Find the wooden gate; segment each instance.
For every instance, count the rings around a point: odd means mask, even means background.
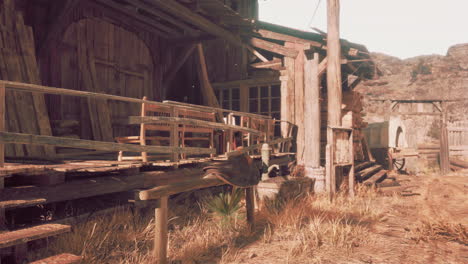
[[[450,153],[451,156],[468,156],[468,121],[458,121],[449,124],[448,129],[448,137]]]

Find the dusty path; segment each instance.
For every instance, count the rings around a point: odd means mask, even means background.
[[[411,186],[412,196],[377,196],[375,201],[382,211],[380,220],[369,226],[366,236],[366,242],[350,250],[339,248],[327,248],[319,249],[305,256],[295,257],[291,254],[291,241],[275,241],[267,245],[259,241],[240,250],[236,257],[225,263],[468,263],[468,249],[466,228],[468,227],[468,174],[459,174],[442,177],[435,175],[426,175],[414,176],[400,175],[396,178],[405,186]],[[460,229],[452,230],[460,224],[465,228],[464,233]],[[462,237],[462,241],[452,241],[458,238]]]

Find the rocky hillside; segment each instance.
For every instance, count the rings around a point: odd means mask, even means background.
[[[389,110],[380,102],[372,101],[376,99],[415,99],[419,100],[438,99],[457,99],[468,98],[468,43],[453,46],[449,48],[446,56],[434,55],[416,57],[404,60],[394,57],[379,53],[373,53],[372,56],[377,63],[380,74],[379,79],[362,82],[356,89],[363,94],[366,102],[366,111],[368,115],[368,122]],[[449,110],[452,119],[468,119],[468,100],[467,101],[450,103]]]

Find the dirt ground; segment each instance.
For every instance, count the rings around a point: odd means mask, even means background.
[[[241,249],[233,261],[229,263],[370,263],[468,263],[467,224],[468,226],[468,171],[463,173],[454,173],[443,177],[436,174],[424,175],[394,175],[405,189],[404,196],[398,195],[382,195],[375,198],[383,212],[380,221],[369,225],[369,231],[366,243],[348,250],[338,249],[328,249],[319,250],[299,260],[290,258],[291,247],[283,241],[273,241],[266,247],[264,243],[258,241]]]

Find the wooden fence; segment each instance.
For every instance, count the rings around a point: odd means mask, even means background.
[[[449,124],[448,129],[448,137],[450,153],[451,156],[468,156],[468,121],[457,121]]]

